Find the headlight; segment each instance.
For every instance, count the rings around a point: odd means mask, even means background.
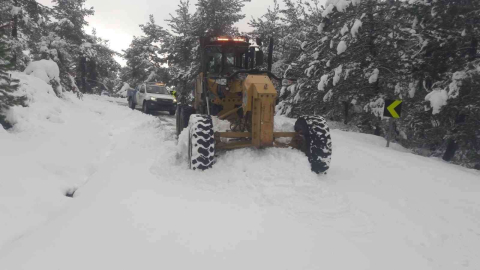
[[[149,98],[154,101],[157,99],[154,97]]]
[[[173,103],[177,103],[177,99],[175,97],[173,100]]]

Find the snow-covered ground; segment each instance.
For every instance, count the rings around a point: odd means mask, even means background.
[[[44,82],[31,76],[17,74],[25,83],[22,90],[30,94],[30,108],[13,108],[10,118],[16,125],[13,131],[0,130],[0,269],[263,269],[480,269],[480,173],[434,159],[414,155],[397,145],[386,149],[383,138],[338,130],[332,130],[333,158],[328,175],[317,176],[310,171],[307,159],[300,151],[286,149],[238,150],[221,154],[213,169],[204,172],[190,171],[174,134],[174,118],[163,114],[156,118],[118,104],[125,101],[109,97],[87,96],[82,100],[66,93],[64,100],[56,98]],[[292,121],[278,117],[282,129]],[[75,191],[72,199],[64,195]]]

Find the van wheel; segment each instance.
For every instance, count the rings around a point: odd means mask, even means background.
[[[146,102],[144,102],[142,108],[143,113],[148,114],[149,112],[148,107]]]

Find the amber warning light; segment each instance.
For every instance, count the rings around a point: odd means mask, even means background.
[[[231,41],[240,42],[244,42],[246,41],[245,38],[241,38],[237,37],[236,38],[220,37],[213,37],[212,36],[211,41]]]

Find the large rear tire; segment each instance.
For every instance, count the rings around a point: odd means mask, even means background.
[[[329,168],[331,160],[332,150],[332,145],[330,131],[325,119],[320,116],[300,116],[295,124],[295,131],[301,133],[305,141],[305,152],[311,165],[312,171],[318,174],[325,173]]]
[[[212,121],[211,116],[205,115],[194,114],[190,116],[189,135],[189,144],[188,148],[189,168],[195,170],[205,170],[211,168],[215,162],[215,143],[213,125]]]

